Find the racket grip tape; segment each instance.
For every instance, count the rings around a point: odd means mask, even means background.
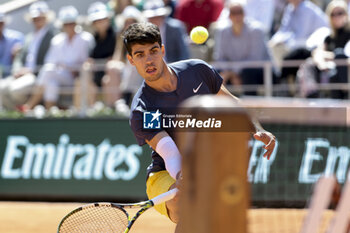
[[[178,191],[178,190],[176,187],[175,189],[171,189],[171,190],[157,196],[150,200],[152,201],[154,205],[157,205],[172,199],[174,198]]]

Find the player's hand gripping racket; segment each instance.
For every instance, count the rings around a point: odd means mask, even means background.
[[[58,227],[58,233],[73,233],[77,232],[82,233],[104,233],[108,232],[119,233],[127,233],[139,216],[147,210],[155,205],[160,204],[173,198],[176,194],[178,190],[177,189],[173,189],[150,200],[131,204],[109,203],[93,203],[82,206],[68,213],[61,221]],[[127,208],[142,208],[131,218],[125,209]]]

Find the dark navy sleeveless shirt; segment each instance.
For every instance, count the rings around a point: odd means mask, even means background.
[[[216,70],[202,60],[195,59],[191,59],[168,64],[168,65],[174,72],[178,78],[176,90],[171,92],[159,92],[150,87],[144,82],[143,83],[135,95],[131,106],[130,125],[139,145],[144,145],[146,140],[150,140],[158,133],[165,129],[153,130],[143,130],[143,112],[158,110],[162,113],[166,112],[171,108],[175,108],[184,100],[194,95],[207,94],[217,94],[219,91],[222,84],[222,77],[218,74]],[[152,163],[148,169],[148,173],[165,170],[164,160],[154,151],[152,153]],[[167,133],[175,140],[171,131]]]

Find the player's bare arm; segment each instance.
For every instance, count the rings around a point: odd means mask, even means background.
[[[269,159],[275,147],[276,140],[275,136],[271,133],[263,129],[263,128],[259,122],[256,118],[252,117],[252,121],[256,131],[254,135],[254,138],[264,143],[266,145],[262,148],[266,149],[266,151],[264,155],[267,159]],[[218,95],[223,95],[230,96],[236,100],[240,104],[241,100],[235,96],[230,93],[224,85],[221,85],[220,92],[219,90]]]

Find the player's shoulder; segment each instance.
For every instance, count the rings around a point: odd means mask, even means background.
[[[139,111],[146,108],[145,99],[145,94],[146,90],[144,80],[143,82],[135,94],[132,101],[131,106],[131,111]]]
[[[210,67],[210,65],[206,62],[202,60],[198,59],[190,59],[186,60],[183,60],[169,64],[170,67],[181,71],[182,70],[195,69],[199,69],[205,67]]]
[[[169,65],[178,75],[191,76],[195,74],[200,74],[198,73],[204,74],[211,71],[212,69],[212,67],[206,62],[202,60],[198,59],[190,59],[186,60],[183,60],[169,64]]]

